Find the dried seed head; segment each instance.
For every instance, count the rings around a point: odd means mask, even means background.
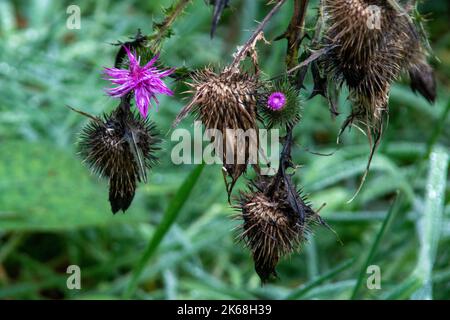
[[[96,174],[109,179],[109,199],[113,213],[127,210],[134,197],[137,182],[147,181],[146,170],[151,168],[156,159],[154,153],[157,149],[158,139],[156,135],[154,124],[147,120],[133,114],[129,110],[125,110],[119,106],[115,111],[100,118],[91,120],[81,133],[79,145],[80,153],[85,162]]]
[[[380,92],[389,90],[391,82],[400,74],[401,69],[399,63],[401,62],[402,56],[396,49],[390,24],[396,17],[396,11],[383,1],[379,1],[347,0],[343,1],[331,0],[325,0],[325,10],[329,26],[326,35],[328,44],[334,47],[328,53],[325,59],[325,67],[340,84],[345,82],[350,90],[350,96],[354,107],[352,116],[369,125],[381,117],[387,106],[387,101]],[[371,20],[369,5],[379,5],[380,10],[379,21],[379,26],[370,29],[367,23]]]
[[[332,76],[333,80],[341,84],[345,83],[349,87],[351,100],[353,104],[352,118],[357,121],[369,127],[373,126],[379,128],[381,127],[383,114],[387,113],[389,92],[392,83],[397,80],[403,71],[410,70],[418,70],[417,65],[418,61],[423,62],[425,58],[420,38],[414,26],[406,15],[401,14],[385,0],[324,0],[324,9],[328,28],[326,32],[326,43],[331,48],[324,60],[325,68]],[[417,85],[416,89],[420,92],[433,91],[432,85],[427,90],[425,85],[419,85],[430,73],[421,77],[424,73],[413,72],[413,80]]]
[[[322,60],[324,68],[330,76],[330,80],[336,82],[339,86],[345,84],[349,89],[349,98],[352,103],[352,112],[343,125],[341,132],[349,125],[361,126],[366,131],[371,147],[368,164],[355,197],[361,188],[367,176],[372,158],[381,140],[385,120],[388,113],[388,105],[389,95],[392,83],[399,78],[402,72],[409,71],[413,89],[418,91],[431,101],[435,99],[435,85],[431,68],[426,62],[426,57],[420,36],[409,16],[401,8],[395,7],[387,0],[324,0],[324,11],[327,28],[325,35],[325,45],[329,49]]]
[[[239,205],[235,207],[242,211],[240,217],[243,221],[241,228],[240,238],[250,249],[252,253],[255,265],[255,269],[264,283],[272,277],[276,277],[276,273],[275,269],[279,259],[295,251],[304,240],[309,230],[311,223],[315,220],[316,215],[307,202],[301,196],[299,191],[296,195],[300,201],[306,214],[305,220],[303,223],[300,217],[291,207],[288,200],[288,195],[283,184],[274,188],[277,179],[261,178],[249,187],[249,192],[241,192]]]
[[[288,79],[283,79],[273,83],[273,84],[267,86],[264,93],[258,101],[258,110],[265,122],[268,128],[277,127],[283,128],[287,126],[292,126],[299,122],[301,117],[301,100],[299,91],[292,85]],[[283,98],[279,98],[274,102],[279,102],[281,99],[282,105],[281,107],[271,106],[271,102],[273,104],[273,98],[281,94]]]
[[[231,183],[227,183],[227,190],[230,194],[235,183],[246,169],[250,156],[249,147],[253,146],[257,151],[258,147],[258,133],[256,108],[259,83],[257,76],[232,69],[226,69],[218,74],[207,68],[196,73],[192,78],[193,82],[188,84],[192,88],[193,100],[181,110],[174,123],[176,126],[188,113],[193,112],[198,120],[202,121],[207,129],[215,129],[220,131],[223,137],[222,146],[222,154],[218,155],[224,163],[224,172],[232,179]],[[248,131],[252,130],[247,143],[237,143],[236,130]],[[234,134],[227,133],[227,129],[233,130]],[[231,159],[226,157],[231,154]]]

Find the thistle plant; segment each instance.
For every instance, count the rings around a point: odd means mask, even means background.
[[[344,85],[348,88],[352,110],[342,127],[342,131],[351,125],[363,128],[369,138],[371,150],[366,171],[362,179],[361,187],[368,174],[371,160],[380,142],[389,110],[389,96],[392,84],[404,75],[409,75],[412,90],[419,92],[431,103],[436,99],[436,86],[432,69],[427,60],[429,53],[426,46],[426,39],[407,11],[394,0],[321,0],[318,12],[316,27],[311,35],[306,34],[305,21],[309,0],[294,0],[292,17],[284,33],[274,40],[286,40],[287,46],[284,72],[280,75],[265,75],[259,68],[265,63],[258,58],[258,43],[266,42],[263,33],[265,27],[287,0],[270,1],[271,9],[249,38],[233,55],[232,60],[221,67],[207,65],[196,70],[163,67],[157,60],[164,54],[162,49],[165,39],[171,36],[171,25],[181,14],[190,1],[180,0],[165,11],[166,16],[162,23],[154,24],[152,34],[144,35],[140,32],[128,42],[120,43],[113,68],[105,68],[104,77],[114,86],[106,89],[107,94],[121,100],[116,109],[100,117],[77,111],[89,117],[90,121],[81,133],[80,152],[84,160],[93,171],[109,180],[109,198],[113,212],[127,210],[132,202],[138,183],[147,181],[147,170],[156,164],[158,140],[154,123],[150,120],[149,111],[151,103],[159,105],[159,95],[176,96],[167,80],[172,79],[188,86],[189,101],[179,112],[173,123],[174,127],[191,114],[209,130],[220,130],[222,142],[211,136],[211,142],[222,145],[217,155],[222,160],[226,194],[241,223],[238,237],[251,252],[256,271],[263,283],[277,276],[276,267],[281,259],[298,250],[311,234],[313,225],[320,225],[332,230],[303,194],[295,176],[298,166],[292,156],[292,150],[295,145],[294,130],[301,125],[302,112],[306,112],[308,102],[303,99],[305,74],[310,70],[314,80],[314,90],[308,94],[312,100],[317,94],[327,98],[333,117],[338,115],[337,96]],[[232,195],[236,182],[249,170],[250,144],[260,147],[257,134],[261,128],[275,128],[285,131],[279,165],[273,176],[262,176],[259,163],[253,164],[253,176],[246,175],[247,187]],[[218,0],[206,2],[214,7],[211,31],[213,37],[223,11],[233,1]],[[256,132],[247,144],[238,145],[236,135],[228,133],[229,129]],[[374,6],[380,10],[379,25],[373,28],[369,26]],[[236,160],[241,154],[245,160],[241,163]],[[139,113],[138,115],[132,107],[133,100]],[[229,150],[233,156],[233,161],[229,162]]]
[[[127,69],[121,69],[117,66],[113,68],[105,68],[104,73],[109,81],[119,86],[105,89],[109,96],[122,99],[119,105],[112,113],[104,115],[103,119],[89,115],[92,120],[83,130],[80,136],[80,153],[86,163],[98,174],[109,179],[109,201],[111,205],[111,210],[114,214],[120,210],[124,212],[129,208],[134,197],[138,182],[147,182],[147,170],[151,168],[157,158],[154,153],[158,148],[158,139],[154,123],[146,120],[151,100],[158,104],[157,94],[174,95],[161,79],[173,73],[172,69],[162,71],[153,66],[159,55],[154,56],[145,66],[140,66],[141,58],[132,53],[125,43],[119,51],[124,50],[128,56]],[[131,99],[133,95],[142,119],[138,118],[131,110]]]
[[[153,102],[156,106],[159,104],[158,95],[172,96],[173,92],[168,87],[163,79],[171,75],[176,71],[172,68],[159,68],[156,64],[159,57],[159,53],[154,54],[161,44],[176,16],[180,14],[189,1],[179,1],[177,5],[167,10],[168,14],[163,23],[155,26],[155,33],[144,37],[139,29],[133,40],[124,43],[118,42],[119,49],[116,55],[114,67],[106,67],[103,71],[106,80],[110,81],[115,87],[105,89],[106,93],[111,97],[120,99],[120,103],[114,111],[99,117],[71,108],[71,109],[91,119],[80,134],[79,149],[84,162],[97,174],[109,180],[109,200],[113,214],[121,210],[125,212],[130,206],[134,197],[138,182],[147,182],[147,172],[156,162],[159,139],[156,126],[148,117],[149,106]],[[133,99],[141,116],[136,115],[132,110]]]

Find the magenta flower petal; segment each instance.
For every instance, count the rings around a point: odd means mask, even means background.
[[[151,97],[149,95],[148,91],[143,87],[139,87],[135,89],[135,95],[136,105],[141,113],[142,117],[146,118],[148,114],[148,108]]]
[[[158,75],[161,77],[165,77],[170,75],[174,73],[175,71],[175,69],[173,68],[171,69],[169,69],[165,71],[162,71],[158,72]]]
[[[286,99],[285,95],[281,92],[275,92],[271,94],[268,100],[268,107],[273,110],[278,110],[282,109],[285,105],[286,103]]]
[[[160,70],[153,66],[159,57],[159,54],[154,57],[144,66],[140,67],[140,58],[131,52],[129,48],[125,46],[124,48],[129,60],[129,65],[128,69],[110,68],[104,68],[105,79],[118,86],[106,89],[107,94],[115,98],[123,97],[130,92],[134,91],[136,105],[139,110],[141,115],[145,118],[148,114],[149,105],[153,99],[157,107],[159,102],[155,97],[160,94],[172,96],[173,92],[166,86],[162,79],[170,75],[175,71],[174,69]]]
[[[117,87],[107,89],[107,92],[110,96],[118,98],[123,96],[130,92],[130,91],[134,89],[134,87],[132,83],[126,82],[125,83]]]
[[[157,60],[159,58],[159,54],[157,54],[143,67],[146,69],[147,69],[153,66],[153,65]]]
[[[129,69],[132,70],[139,66],[140,59],[140,57],[138,61],[135,56],[132,54],[128,48],[129,47],[124,46],[124,48],[126,52],[129,59]]]

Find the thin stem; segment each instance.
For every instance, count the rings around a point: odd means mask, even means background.
[[[310,56],[301,63],[297,65],[290,69],[286,72],[288,75],[303,67],[308,65],[312,62],[316,60],[322,55],[331,49],[329,48],[331,47],[326,47],[321,49],[320,49],[311,54]]]
[[[306,14],[306,10],[309,0],[295,0],[294,5],[294,10],[292,18],[290,23],[284,35],[288,42],[287,49],[286,64],[288,69],[292,68],[298,63],[299,51],[300,45],[303,37],[304,31],[304,27]]]
[[[281,7],[286,1],[287,0],[279,0],[278,2],[267,15],[257,28],[253,33],[252,35],[243,46],[237,53],[230,67],[233,69],[237,67],[242,60],[244,59],[246,54],[249,49],[254,43],[257,38],[263,30],[267,24],[274,15]]]
[[[158,31],[154,34],[148,37],[153,41],[153,49],[155,49],[164,36],[165,34],[175,21],[181,14],[186,6],[192,1],[190,0],[178,0],[178,1],[174,6],[169,15],[166,16],[163,22],[157,25],[157,27]]]

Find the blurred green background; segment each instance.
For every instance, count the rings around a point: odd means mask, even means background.
[[[429,20],[428,28],[438,61],[434,62],[439,83],[439,99],[433,107],[410,91],[406,81],[394,86],[390,101],[390,122],[364,188],[354,202],[347,203],[355,191],[367,160],[368,146],[366,138],[356,130],[346,133],[339,148],[335,142],[339,128],[349,110],[344,92],[341,96],[342,116],[331,120],[325,100],[319,97],[305,102],[303,119],[296,131],[294,159],[300,166],[294,178],[309,195],[315,209],[327,203],[321,214],[336,231],[343,244],[327,229],[319,226],[301,250],[278,265],[279,280],[262,287],[254,269],[249,251],[235,241],[233,210],[228,206],[220,166],[196,167],[192,165],[175,166],[171,162],[171,123],[187,98],[173,82],[170,86],[178,91],[174,98],[162,97],[159,111],[149,115],[157,124],[164,140],[160,164],[152,171],[148,185],[140,185],[132,206],[125,214],[112,215],[109,208],[107,182],[92,175],[76,154],[77,134],[86,122],[85,118],[67,109],[66,104],[96,115],[111,110],[118,102],[106,96],[102,88],[108,85],[101,77],[102,68],[113,64],[116,48],[109,44],[133,35],[139,27],[145,33],[151,33],[152,23],[162,21],[162,8],[170,5],[173,0],[121,1],[63,1],[41,0],[16,1],[0,0],[0,299],[91,299],[95,298],[180,299],[286,299],[393,299],[416,298],[450,299],[450,193],[447,172],[450,137],[450,120],[447,113],[450,106],[450,14],[448,1],[424,0],[422,11]],[[194,0],[174,26],[174,34],[164,45],[161,60],[168,66],[199,68],[206,65],[222,66],[229,62],[236,46],[244,42],[256,24],[268,12],[267,1],[231,0],[231,8],[226,11],[213,41],[209,36],[212,9],[202,0]],[[268,77],[279,74],[284,67],[285,40],[267,46],[259,44],[261,66]],[[289,2],[266,28],[266,39],[271,40],[285,31],[293,5]],[[71,3],[81,7],[81,30],[66,29],[66,9]],[[381,290],[367,289],[366,265],[378,265],[381,270]],[[66,269],[70,264],[81,267],[81,290],[68,290]],[[313,27],[317,1],[311,1],[307,26]],[[333,156],[317,156],[306,150],[324,153],[335,152]],[[181,124],[192,131],[192,117]],[[311,92],[312,82],[308,74],[306,96]],[[236,190],[245,186],[242,178]]]

